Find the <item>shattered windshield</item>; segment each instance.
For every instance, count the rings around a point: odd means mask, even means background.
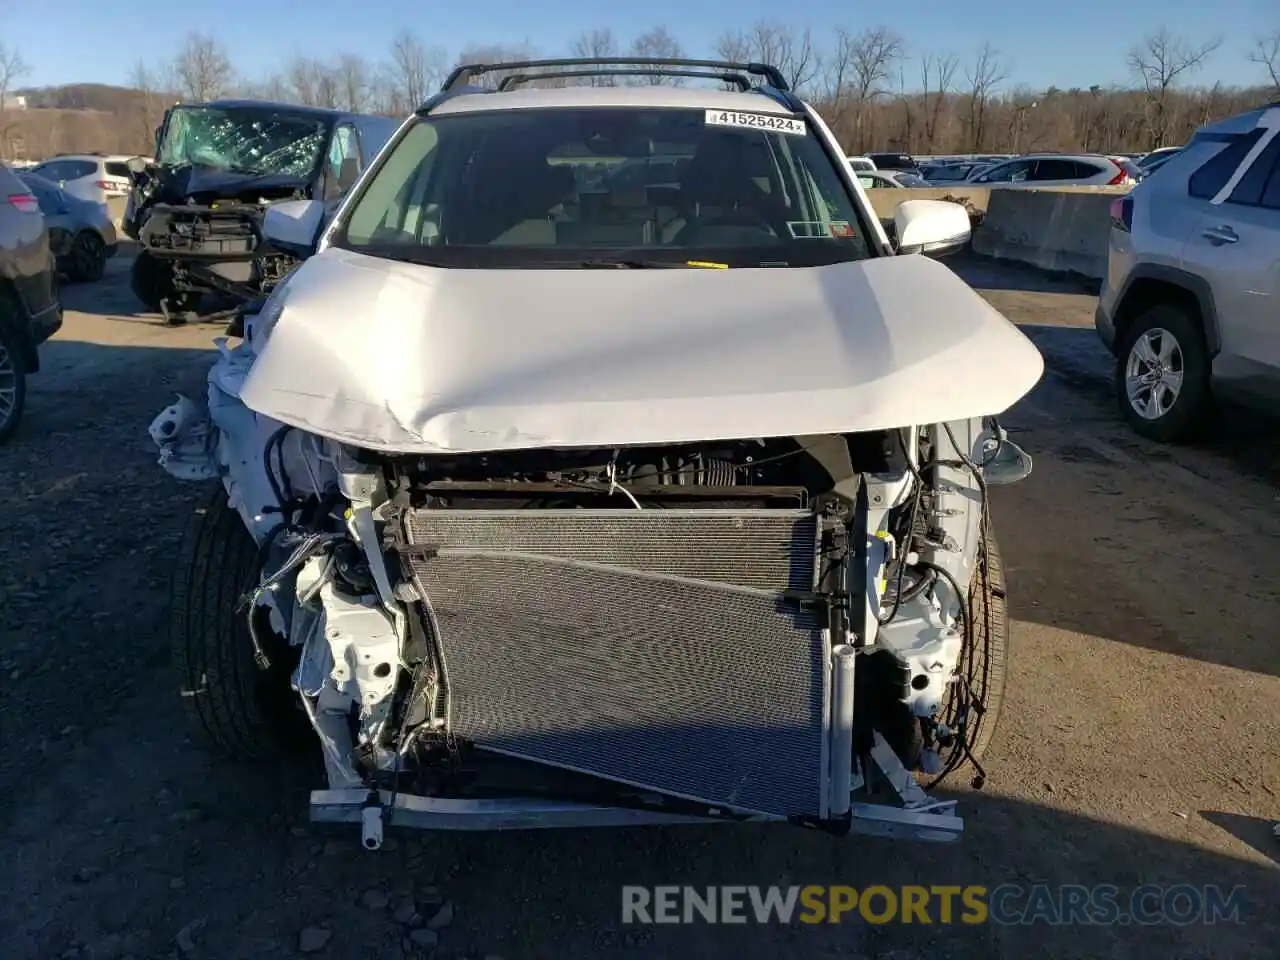
[[[159,152],[158,161],[166,166],[201,165],[225,170],[263,175],[281,175],[308,178],[316,167],[327,139],[328,123],[323,119],[288,113],[276,108],[246,107],[221,108],[209,107],[179,107],[172,111]]]
[[[570,109],[540,108],[453,114],[421,120],[401,139],[357,198],[333,241],[340,246],[389,258],[449,267],[703,267],[808,266],[862,259],[871,253],[851,192],[817,132],[802,117],[762,112],[743,113],[689,108],[594,107]]]

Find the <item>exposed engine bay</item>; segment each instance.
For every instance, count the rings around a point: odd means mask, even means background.
[[[123,226],[124,232],[142,247],[132,275],[134,293],[150,308],[172,317],[194,311],[202,294],[214,294],[239,303],[263,297],[300,262],[298,258],[264,243],[261,226],[266,207],[275,202],[309,198],[312,190],[304,178],[281,176],[250,176],[186,165],[174,167],[156,164],[134,175],[135,183]]]
[[[257,543],[257,567],[239,613],[262,672],[287,670],[298,706],[322,746],[328,785],[313,795],[313,819],[360,823],[366,847],[378,847],[384,823],[457,828],[776,819],[827,830],[955,839],[963,829],[954,804],[926,791],[967,763],[983,778],[976,749],[1003,675],[1003,587],[987,524],[986,485],[1020,479],[1031,464],[991,418],[860,433],[599,449],[542,449],[474,454],[402,455],[364,451],[256,416],[234,397],[245,355],[227,347],[210,378],[209,418],[184,399],[151,425],[166,470],[185,479],[220,477],[227,499]]]

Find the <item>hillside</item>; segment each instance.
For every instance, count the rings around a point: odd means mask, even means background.
[[[15,93],[26,96],[29,108],[64,110],[86,110],[118,115],[126,115],[139,109],[146,100],[146,94],[134,88],[94,83],[79,83],[66,85],[20,89]]]

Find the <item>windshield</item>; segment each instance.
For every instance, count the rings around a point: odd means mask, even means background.
[[[316,167],[327,138],[327,122],[322,119],[289,113],[273,107],[179,107],[172,111],[158,154],[159,163],[169,166],[202,165],[230,171],[269,175],[284,175],[303,178],[309,177]]]
[[[795,266],[829,264],[867,257],[869,245],[850,192],[814,130],[802,118],[677,108],[537,108],[458,114],[420,120],[397,144],[355,200],[334,238],[335,245],[385,257],[453,267],[596,266]]]

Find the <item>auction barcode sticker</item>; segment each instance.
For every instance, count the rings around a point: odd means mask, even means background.
[[[757,129],[803,136],[807,134],[806,124],[803,120],[785,116],[717,110],[706,110],[705,122],[708,125],[726,126]]]

